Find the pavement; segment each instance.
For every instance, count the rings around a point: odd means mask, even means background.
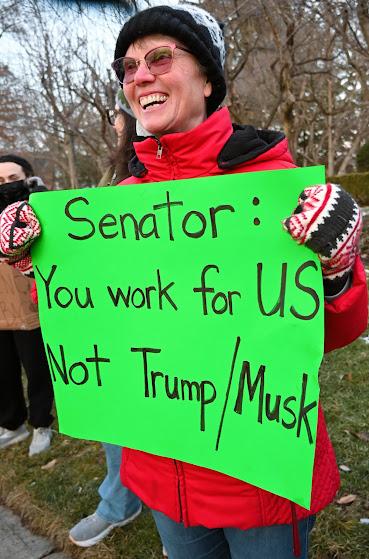
[[[54,544],[47,539],[33,534],[24,526],[19,518],[7,508],[0,506],[0,559],[71,559],[64,554],[56,550]]]

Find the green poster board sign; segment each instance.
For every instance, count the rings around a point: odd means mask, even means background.
[[[296,207],[298,195],[305,186],[324,181],[324,168],[316,167],[117,187],[32,194],[31,203],[42,224],[42,233],[32,252],[38,290],[41,325],[55,391],[60,431],[75,437],[113,443],[215,469],[285,497],[308,508],[310,500],[319,392],[318,371],[323,351],[323,312],[321,270],[316,256],[303,246],[298,246],[282,228],[281,221]]]

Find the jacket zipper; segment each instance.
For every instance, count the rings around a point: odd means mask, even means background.
[[[168,149],[166,149],[166,158],[171,170],[171,180],[175,180],[177,178],[176,176],[175,165],[170,156],[170,153]],[[154,138],[157,143],[157,146],[156,159],[161,159],[163,154],[164,148],[165,146],[162,145],[159,139],[155,138]]]
[[[179,469],[179,465],[177,460],[174,460],[177,476],[177,488],[179,505],[180,513],[180,520],[178,521],[182,522],[183,520],[182,502],[181,499],[180,482]]]
[[[163,146],[162,145],[158,139],[156,139],[158,146],[157,148],[156,159],[161,159],[162,157],[163,150]]]

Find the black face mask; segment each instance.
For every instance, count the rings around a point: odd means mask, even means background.
[[[20,201],[28,200],[29,196],[29,190],[24,181],[24,180],[15,181],[1,185],[0,186],[0,213],[9,205],[15,202]]]

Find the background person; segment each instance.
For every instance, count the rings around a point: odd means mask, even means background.
[[[123,526],[134,520],[142,512],[142,506],[139,499],[120,482],[120,468],[122,451],[122,447],[113,444],[103,443],[106,456],[106,462],[107,474],[99,488],[100,501],[94,513],[79,521],[69,532],[69,538],[75,544],[81,547],[89,547],[95,545],[106,537],[114,528]],[[135,135],[136,122],[121,92],[117,97],[115,109],[107,109],[108,122],[114,127],[118,140],[117,149],[110,155],[110,165],[100,181],[99,186],[104,186],[115,184],[128,176],[128,162],[132,155],[132,142]]]
[[[114,110],[110,108],[106,110],[107,118],[110,125],[114,127],[118,140],[116,149],[109,155],[109,165],[99,182],[98,186],[116,185],[130,175],[128,168],[128,164],[134,154],[133,145],[133,140],[136,136],[136,120],[124,97],[123,91],[120,89],[117,94]]]
[[[100,542],[115,528],[125,526],[136,518],[142,511],[142,505],[140,500],[128,489],[120,482],[120,468],[122,452],[122,448],[114,444],[103,443],[106,457],[106,463],[107,473],[105,478],[101,484],[98,491],[101,499],[94,513],[81,520],[70,530],[69,535],[70,540],[75,544],[81,547],[90,547]]]
[[[4,449],[25,439],[30,435],[26,425],[27,418],[33,429],[33,436],[29,451],[30,456],[49,449],[52,434],[50,426],[53,420],[51,412],[53,401],[53,390],[41,334],[40,327],[30,330],[0,330],[0,346],[1,356],[0,379],[0,449]],[[47,189],[38,177],[33,177],[34,173],[32,167],[28,161],[14,154],[0,155],[0,211],[4,210],[9,204],[21,200],[27,200],[32,192],[43,191]],[[22,377],[22,364],[27,378],[28,410],[26,404],[23,390]],[[0,254],[0,260],[8,262],[8,258]]]

